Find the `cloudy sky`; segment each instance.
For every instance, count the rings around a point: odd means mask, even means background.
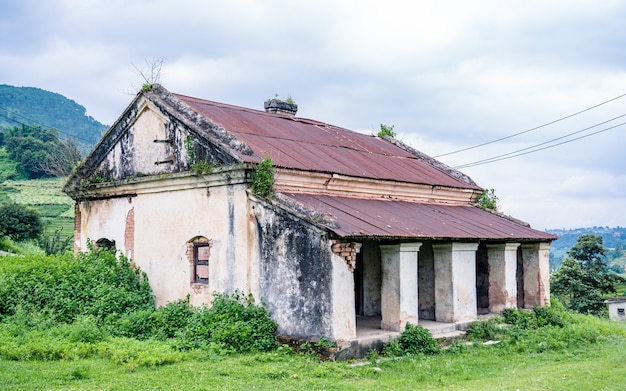
[[[163,58],[160,81],[169,91],[259,109],[266,98],[291,96],[299,105],[298,116],[311,118],[362,132],[375,133],[381,123],[393,125],[400,139],[454,167],[498,157],[506,159],[461,169],[483,187],[495,189],[502,210],[541,229],[593,226],[626,226],[626,124],[626,96],[626,70],[626,1],[601,0],[434,1],[251,0],[207,1],[179,0],[0,0],[0,84],[37,87],[59,93],[86,107],[87,113],[101,122],[112,125],[144,81],[137,70],[149,73],[148,64]]]

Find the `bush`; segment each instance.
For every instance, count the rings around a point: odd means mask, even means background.
[[[499,339],[502,335],[503,329],[500,325],[501,318],[495,317],[488,320],[475,322],[471,324],[467,332],[467,335],[470,340],[494,340]]]
[[[407,323],[404,330],[398,339],[388,342],[383,348],[383,352],[387,355],[397,356],[411,354],[416,354],[433,355],[441,352],[441,348],[428,330],[418,324],[417,326]]]
[[[154,309],[153,295],[145,274],[131,264],[129,260],[122,256],[118,258],[110,251],[94,250],[87,253],[82,253],[75,257],[71,254],[52,256],[35,255],[20,257],[0,257],[3,271],[0,277],[0,320],[4,317],[13,315],[19,306],[28,312],[46,311],[52,319],[59,323],[71,323],[79,316],[91,315],[100,323],[113,314],[121,314],[142,310]]]
[[[23,205],[13,203],[9,203],[0,206],[0,236],[7,236],[12,239],[18,241],[28,240],[37,238],[41,234],[43,229],[43,225],[38,211]]]
[[[242,292],[236,290],[232,295],[216,293],[209,308],[203,307],[196,310],[189,322],[188,326],[179,336],[180,347],[195,348],[219,347],[219,350],[231,350],[236,352],[267,351],[276,348],[275,334],[277,329],[277,324],[272,320],[263,304],[257,306],[252,295],[246,295]]]
[[[195,311],[189,302],[189,296],[187,299],[171,302],[155,310],[143,310],[134,312],[117,317],[110,317],[108,324],[113,335],[141,339],[139,340],[151,339],[164,340],[176,337],[179,333],[186,328]]]
[[[152,293],[145,274],[135,267],[124,257],[105,250],[93,250],[75,257],[71,254],[51,256],[35,255],[20,257],[0,257],[0,356],[9,359],[62,359],[90,356],[103,349],[107,351],[105,355],[128,365],[157,365],[178,360],[180,354],[174,354],[173,345],[180,349],[204,348],[216,353],[266,351],[276,347],[275,334],[277,327],[263,304],[256,304],[253,296],[237,291],[231,295],[215,293],[211,307],[191,307],[188,297],[155,309]],[[101,346],[111,343],[111,336],[114,340],[121,339],[150,340],[158,345],[158,356],[151,362],[150,353],[144,354]]]

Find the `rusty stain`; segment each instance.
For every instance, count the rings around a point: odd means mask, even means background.
[[[354,237],[357,232],[359,236],[403,238],[401,237],[415,237],[415,232],[419,232],[421,236],[437,239],[477,239],[533,241],[549,241],[557,238],[553,235],[534,229],[469,205],[439,205],[392,200],[372,199],[363,199],[326,195],[284,193],[282,194],[313,210],[321,208],[333,214],[337,227],[326,227],[340,237]]]
[[[175,94],[171,94],[195,111],[227,131],[244,144],[252,148],[253,154],[234,151],[242,161],[256,163],[268,153],[276,166],[309,171],[336,173],[358,177],[363,177],[468,189],[480,189],[475,184],[468,183],[437,167],[420,155],[416,155],[388,141],[310,119],[288,117],[261,111]]]

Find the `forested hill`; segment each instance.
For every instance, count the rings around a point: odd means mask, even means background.
[[[84,150],[88,150],[99,141],[100,137],[107,127],[90,116],[86,116],[86,108],[60,94],[33,87],[18,87],[0,84],[0,129],[25,125],[41,127],[43,129],[54,128],[58,130],[61,139],[71,138]]]
[[[609,266],[613,266],[616,272],[623,273],[626,262],[626,227],[616,227],[592,227],[568,229],[551,229],[546,231],[556,235],[560,238],[552,242],[550,253],[550,262],[552,270],[556,270],[569,249],[576,244],[578,237],[584,234],[593,234],[602,236],[603,240],[603,245],[607,248],[606,259]]]

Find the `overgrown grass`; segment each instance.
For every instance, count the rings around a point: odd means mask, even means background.
[[[0,257],[0,358],[11,360],[62,360],[104,357],[131,367],[160,365],[180,361],[184,352],[199,351],[214,355],[271,350],[276,348],[275,335],[277,326],[263,305],[257,305],[253,297],[237,291],[230,295],[215,294],[210,307],[191,307],[188,299],[176,301],[155,310],[153,295],[145,275],[125,258],[104,250],[93,250],[75,257],[71,254],[51,256],[37,255]]]
[[[183,353],[166,361],[162,343],[147,341],[118,340],[108,353],[87,359],[45,361],[37,360],[18,361],[0,360],[0,388],[4,390],[118,390],[141,389],[238,390],[242,389],[281,390],[313,389],[318,390],[525,390],[622,390],[626,369],[623,364],[626,342],[622,325],[599,321],[607,327],[606,341],[597,343],[591,347],[561,351],[547,351],[542,353],[512,352],[497,345],[486,346],[479,344],[459,352],[447,352],[430,356],[410,355],[401,359],[383,358],[362,362],[321,362],[313,356],[293,354],[288,348],[264,353],[222,356],[208,354],[198,350]],[[164,358],[162,363],[153,365],[138,359],[150,355]],[[154,344],[153,350],[140,350],[144,344]],[[124,350],[114,354],[112,350],[121,345]]]
[[[273,337],[276,327],[262,305],[256,304],[252,296],[236,292],[232,295],[216,295],[211,308],[190,306],[188,300],[177,301],[155,310],[145,276],[127,261],[108,252],[94,251],[75,259],[70,255],[56,256],[0,257],[0,390],[32,390],[223,389],[322,389],[375,390],[385,389],[546,390],[593,389],[620,390],[625,376],[626,324],[568,312],[555,300],[552,307],[528,311],[506,310],[503,315],[473,325],[468,334],[471,341],[460,341],[444,349],[435,344],[429,332],[420,326],[408,325],[398,340],[388,345],[384,355],[371,354],[367,360],[358,362],[322,362],[315,354],[297,354],[287,347],[276,347]],[[495,345],[484,341],[499,341]]]

